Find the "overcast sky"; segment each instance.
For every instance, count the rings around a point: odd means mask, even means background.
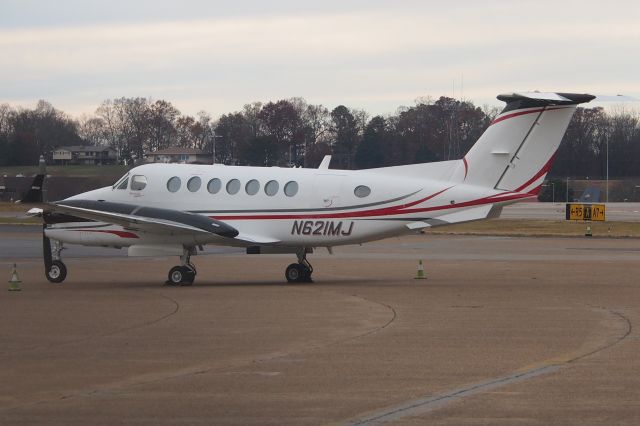
[[[185,115],[207,110],[214,116],[239,110],[246,103],[296,97],[331,108],[340,104],[364,109],[373,114],[393,113],[400,105],[412,105],[418,97],[461,96],[478,104],[501,105],[494,97],[499,93],[522,90],[571,91],[611,95],[620,93],[640,98],[640,1],[552,1],[512,1],[435,1],[321,0],[315,3],[298,0],[265,1],[127,0],[96,1],[84,0],[0,0],[0,102],[32,108],[40,98],[73,115],[92,114],[104,99],[138,96],[169,100]]]

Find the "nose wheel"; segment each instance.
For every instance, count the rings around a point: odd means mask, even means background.
[[[65,265],[62,261],[56,260],[51,262],[51,264],[46,271],[46,277],[50,282],[55,283],[60,283],[64,281],[66,277],[67,273],[67,269]]]
[[[64,248],[62,242],[56,240],[52,249],[50,239],[45,235],[46,223],[43,226],[43,257],[45,269],[45,275],[48,281],[54,283],[61,283],[66,279],[67,273],[66,265],[61,261],[61,252]]]

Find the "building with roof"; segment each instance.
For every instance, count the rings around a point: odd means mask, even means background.
[[[174,163],[197,164],[212,164],[212,155],[201,150],[192,148],[185,148],[174,147],[147,153],[146,163]]]
[[[65,146],[56,148],[52,155],[53,163],[57,165],[106,165],[117,164],[118,160],[117,152],[112,147],[98,146]]]

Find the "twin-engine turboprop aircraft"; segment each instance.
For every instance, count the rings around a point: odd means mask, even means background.
[[[537,195],[577,105],[592,100],[594,96],[583,94],[533,92],[501,95],[497,98],[507,103],[505,108],[465,156],[459,160],[352,171],[329,169],[330,157],[325,157],[318,169],[175,164],[149,164],[133,168],[112,186],[83,193],[29,212],[33,215],[41,215],[44,221],[43,241],[46,276],[51,282],[63,282],[68,272],[60,256],[64,243],[94,246],[127,247],[129,256],[180,256],[180,264],[169,271],[168,283],[191,285],[197,272],[190,258],[207,244],[245,247],[248,254],[289,253],[297,255],[297,261],[286,268],[285,277],[289,282],[310,281],[313,269],[306,256],[316,248],[361,243],[431,227],[499,216],[503,206]]]

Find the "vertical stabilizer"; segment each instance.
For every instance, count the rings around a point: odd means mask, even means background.
[[[39,174],[35,176],[30,188],[23,198],[19,201],[22,203],[39,203],[43,202],[43,188],[45,176],[44,174]]]
[[[465,182],[474,185],[509,191],[536,193],[550,168],[555,154],[577,105],[592,100],[594,96],[585,94],[545,93],[534,92],[499,95],[498,99],[507,102],[506,106],[485,132],[464,157],[465,173]]]

